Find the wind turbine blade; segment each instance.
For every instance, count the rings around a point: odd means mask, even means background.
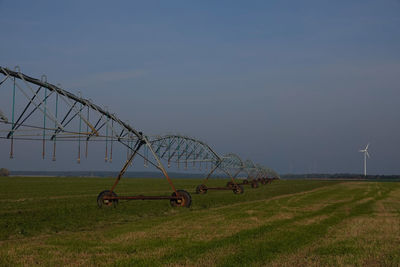
[[[369,155],[368,151],[366,151],[366,155],[367,155],[369,159],[370,157],[370,153]]]
[[[365,152],[365,150],[359,150],[359,152]]]
[[[368,143],[365,149],[366,151],[368,149],[369,145],[369,143]]]

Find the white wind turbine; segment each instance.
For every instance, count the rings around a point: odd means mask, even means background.
[[[364,153],[364,176],[368,175],[366,173],[367,166],[366,168],[367,162],[367,157],[370,158],[370,156],[368,152],[369,142],[364,149],[358,151]]]

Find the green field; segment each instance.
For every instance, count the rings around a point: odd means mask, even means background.
[[[177,189],[186,189],[192,194],[193,202],[191,208],[172,208],[167,201],[140,201],[120,202],[117,208],[97,208],[96,201],[97,193],[112,186],[113,179],[103,178],[33,178],[11,177],[0,179],[0,266],[36,265],[45,266],[77,265],[86,266],[155,266],[159,265],[180,266],[302,266],[306,265],[325,266],[345,265],[400,266],[400,183],[356,182],[288,180],[277,181],[254,190],[247,186],[243,195],[235,195],[230,191],[211,191],[204,195],[197,195],[193,192],[200,179],[175,179]],[[167,195],[171,192],[166,181],[159,179],[123,179],[115,192],[123,195],[132,194]],[[224,185],[227,181],[214,179],[210,185]]]

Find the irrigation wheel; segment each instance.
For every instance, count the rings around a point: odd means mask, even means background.
[[[233,193],[236,194],[243,194],[244,190],[244,188],[240,185],[236,185],[233,189]]]
[[[199,185],[196,187],[196,193],[199,194],[206,194],[208,189],[207,190],[207,186],[203,184]]]
[[[192,199],[191,201],[191,196],[187,191],[183,190],[177,190],[178,193],[181,198],[177,199],[171,199],[170,202],[171,206],[176,207],[185,207],[189,208],[191,205]],[[173,192],[172,195],[173,197],[177,196],[176,192]]]
[[[118,203],[118,199],[104,199],[105,196],[108,196],[117,197],[117,194],[114,192],[109,191],[111,190],[104,190],[98,195],[97,200],[98,207],[101,208],[104,206],[109,207],[116,207]]]
[[[227,182],[226,188],[227,187],[231,189],[234,187],[234,183],[231,181]]]
[[[258,188],[259,186],[257,181],[252,181],[251,186],[253,188]]]
[[[249,183],[248,179],[244,179],[243,182],[243,184],[248,184]]]

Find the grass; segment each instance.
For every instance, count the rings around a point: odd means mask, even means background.
[[[105,178],[14,178],[0,178],[0,265],[8,266],[25,265],[58,266],[62,265],[103,266],[248,266],[350,265],[400,266],[400,183],[309,181],[277,181],[257,189],[245,188],[245,194],[235,195],[230,191],[211,191],[204,195],[197,195],[192,191],[200,181],[195,179],[175,179],[176,188],[189,190],[194,201],[190,209],[170,207],[168,201],[135,201],[119,203],[118,208],[98,209],[96,203],[97,193],[112,186],[113,180]],[[163,179],[123,179],[117,189],[117,194],[169,195],[171,190]],[[225,180],[214,179],[210,185],[220,186],[226,184]]]

